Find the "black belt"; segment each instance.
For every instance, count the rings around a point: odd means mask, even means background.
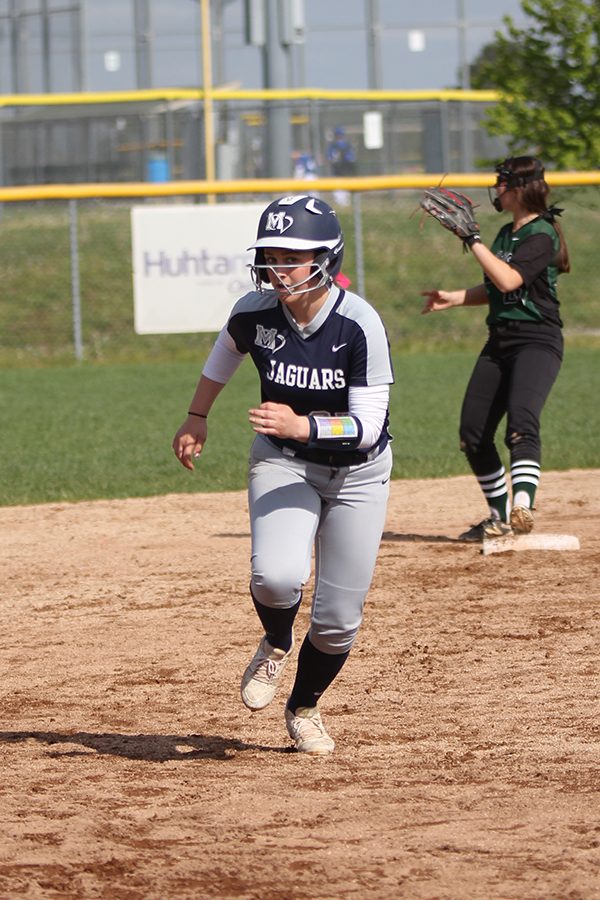
[[[500,331],[511,331],[515,332],[534,329],[538,331],[546,331],[550,332],[559,331],[561,326],[557,323],[548,320],[538,321],[526,319],[503,319],[489,325],[489,329],[491,333],[497,333]]]
[[[333,467],[344,467],[363,464],[375,458],[381,453],[383,448],[379,446],[368,452],[358,451],[352,451],[332,453],[325,450],[316,449],[312,450],[297,449],[291,448],[282,443],[276,443],[272,441],[284,455],[305,461]]]

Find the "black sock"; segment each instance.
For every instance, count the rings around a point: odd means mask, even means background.
[[[292,647],[292,631],[294,620],[300,606],[302,596],[293,607],[285,609],[268,607],[260,603],[253,597],[254,605],[265,632],[269,644],[273,647],[287,652]]]
[[[294,713],[298,707],[312,707],[316,706],[318,699],[337,676],[349,655],[349,651],[339,654],[326,654],[316,649],[306,636],[299,653],[296,679],[287,706]]]

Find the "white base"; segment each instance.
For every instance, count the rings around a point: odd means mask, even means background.
[[[580,550],[580,543],[578,538],[572,535],[556,534],[537,534],[533,533],[525,535],[512,535],[490,538],[484,538],[482,551],[483,555],[510,551],[533,550],[552,550],[557,551]]]

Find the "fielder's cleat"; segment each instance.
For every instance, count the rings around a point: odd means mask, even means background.
[[[241,682],[241,696],[245,705],[252,710],[262,709],[269,705],[274,698],[280,678],[292,652],[293,646],[287,652],[271,646],[265,636],[261,641],[253,658],[243,674]]]
[[[514,533],[517,534],[528,534],[532,531],[534,524],[534,519],[532,511],[530,508],[523,506],[514,506],[511,511],[510,518],[510,523]]]
[[[479,523],[471,526],[468,530],[459,535],[458,541],[473,543],[482,543],[485,537],[489,538],[507,536],[512,534],[512,530],[511,525],[499,519],[492,517],[483,520]]]
[[[286,727],[290,736],[294,742],[297,751],[315,755],[327,755],[333,752],[335,745],[334,741],[328,734],[323,723],[319,712],[316,707],[299,707],[294,713],[286,707],[285,714]]]

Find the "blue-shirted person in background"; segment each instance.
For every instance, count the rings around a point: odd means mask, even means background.
[[[356,170],[356,154],[353,146],[346,136],[345,129],[341,126],[337,126],[334,131],[334,138],[328,146],[327,151],[327,159],[331,165],[332,173],[335,177],[351,176],[355,174]]]
[[[344,126],[336,126],[333,139],[328,145],[326,153],[333,177],[350,177],[355,175],[357,159],[355,149],[347,137]],[[334,192],[335,201],[338,205],[345,206],[349,205],[350,195],[348,191],[339,189]]]

